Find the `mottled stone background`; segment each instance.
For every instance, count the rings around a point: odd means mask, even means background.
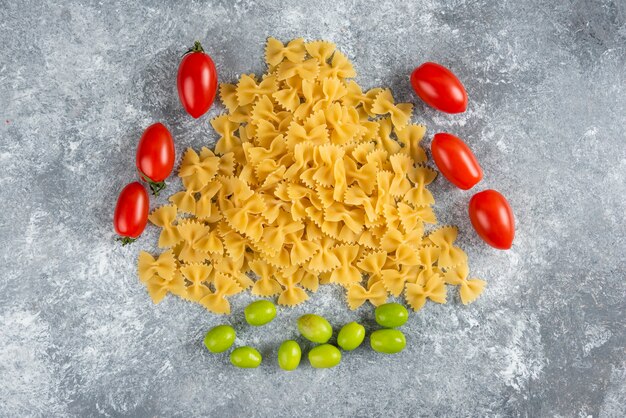
[[[159,1],[117,2],[0,0],[0,416],[314,416],[625,416],[626,410],[625,300],[626,296],[626,2],[618,1],[487,0],[361,1],[268,2],[258,1],[169,2]],[[333,40],[354,62],[363,87],[390,86],[399,100],[416,102],[414,121],[428,125],[427,146],[434,132],[448,130],[466,139],[483,165],[486,177],[476,190],[494,187],[508,196],[517,218],[517,238],[511,251],[495,251],[477,239],[465,211],[471,192],[458,191],[440,177],[432,186],[440,221],[460,226],[459,244],[469,253],[473,273],[490,282],[482,298],[466,308],[451,290],[448,305],[428,305],[404,326],[409,345],[401,355],[384,357],[364,347],[345,355],[339,368],[314,371],[306,361],[296,373],[280,372],[274,360],[279,342],[296,335],[295,318],[308,311],[326,315],[335,326],[356,319],[372,325],[372,308],[348,311],[340,290],[328,285],[298,309],[280,310],[278,320],[259,330],[244,326],[242,308],[252,299],[248,294],[235,297],[232,316],[216,317],[199,307],[171,297],[154,307],[134,273],[138,250],[154,248],[158,232],[151,226],[136,244],[123,248],[115,242],[111,220],[118,191],[135,177],[134,153],[141,131],[156,120],[166,123],[174,134],[178,155],[188,146],[199,147],[216,141],[208,120],[224,110],[219,104],[198,121],[184,114],[175,91],[176,70],[182,52],[198,38],[216,61],[221,81],[233,81],[240,73],[263,72],[263,43],[270,34],[284,40],[299,37]],[[469,111],[455,116],[438,113],[420,103],[410,89],[408,75],[415,66],[429,59],[453,68],[470,92]],[[236,343],[257,345],[267,359],[257,371],[231,368],[226,355],[210,355],[200,343],[207,328],[226,321],[241,330]]]

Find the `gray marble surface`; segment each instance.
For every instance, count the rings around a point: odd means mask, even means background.
[[[625,299],[626,295],[626,5],[625,1],[474,0],[372,1],[296,1],[130,2],[0,1],[0,416],[397,416],[509,416],[614,417],[626,415]],[[473,273],[489,281],[485,293],[476,303],[464,307],[455,294],[447,305],[430,304],[404,326],[409,346],[401,355],[383,357],[364,347],[346,356],[340,366],[331,370],[313,370],[306,363],[295,373],[280,372],[273,359],[280,340],[296,335],[295,319],[304,312],[324,313],[335,326],[356,319],[372,325],[372,308],[348,311],[339,290],[329,285],[297,309],[280,310],[278,319],[264,329],[245,328],[242,311],[251,296],[235,296],[233,315],[219,318],[196,306],[171,297],[154,307],[135,275],[137,251],[154,248],[158,231],[151,227],[136,244],[123,248],[115,242],[111,220],[117,192],[135,177],[133,153],[142,130],[153,121],[164,121],[174,133],[178,155],[188,146],[199,147],[216,141],[208,119],[224,110],[215,105],[208,116],[195,121],[183,112],[175,91],[175,75],[181,53],[197,38],[216,61],[221,81],[232,81],[239,73],[262,72],[263,41],[271,35],[286,40],[296,37],[333,40],[354,62],[363,87],[389,86],[400,100],[416,102],[414,121],[428,125],[427,146],[434,132],[446,130],[465,138],[481,161],[486,177],[476,189],[497,188],[508,197],[516,213],[517,238],[511,251],[495,251],[480,241],[471,228],[465,209],[471,193],[456,190],[441,177],[432,185],[439,220],[460,226],[460,244],[469,254]],[[469,90],[470,104],[466,114],[451,116],[435,112],[418,101],[409,87],[408,76],[413,67],[429,59],[453,68]],[[268,360],[258,370],[244,371],[231,368],[225,355],[210,355],[201,345],[203,333],[217,323],[231,323],[241,329],[236,343],[257,345]]]

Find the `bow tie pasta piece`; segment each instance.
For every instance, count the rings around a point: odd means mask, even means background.
[[[395,131],[398,140],[404,147],[399,151],[411,157],[415,163],[419,163],[419,164],[427,162],[427,157],[423,148],[419,145],[426,131],[425,125],[414,125],[410,124],[403,128]]]
[[[334,103],[324,108],[324,115],[326,123],[331,130],[331,143],[338,145],[345,145],[359,136],[362,132],[361,126],[359,124],[359,119],[358,114],[354,108],[346,107],[342,107],[340,103]]]
[[[144,251],[140,251],[138,262],[138,275],[141,282],[145,283],[152,279],[155,275],[167,281],[173,280],[176,269],[176,259],[171,249],[159,255],[156,259],[151,255]]]
[[[476,300],[483,291],[486,284],[486,282],[482,280],[474,278],[472,279],[467,279],[469,272],[468,264],[462,264],[453,269],[444,273],[444,279],[447,284],[459,286],[459,292],[463,305],[468,304]]]
[[[180,270],[182,275],[189,283],[187,287],[187,297],[193,301],[198,301],[210,292],[208,286],[213,279],[213,270],[212,266],[201,264],[187,264],[189,265],[182,266]]]
[[[459,248],[453,245],[453,244],[456,239],[458,231],[456,227],[443,227],[431,232],[428,236],[428,239],[441,250],[438,259],[438,267],[445,269],[449,269],[466,263],[467,259],[467,255]]]
[[[337,257],[333,249],[335,242],[332,238],[324,236],[321,240],[320,249],[310,260],[308,266],[309,269],[318,273],[329,272],[339,267],[341,262]]]
[[[215,291],[207,294],[199,300],[199,303],[209,311],[220,314],[230,314],[230,304],[227,298],[244,290],[239,285],[236,280],[229,276],[218,271],[215,275],[213,283]]]
[[[375,122],[377,125],[375,134],[378,140],[376,147],[379,149],[386,151],[388,155],[392,155],[398,153],[402,150],[401,144],[391,137],[393,130],[392,121],[389,117],[385,117]],[[384,163],[387,165],[387,159],[385,155]]]
[[[393,259],[396,265],[418,266],[420,261],[418,251],[410,245],[405,243],[399,245],[395,252],[395,255]]]
[[[357,267],[369,275],[369,280],[368,285],[377,281],[381,280],[381,272],[383,268],[387,258],[387,251],[377,251],[364,255],[363,258],[357,263]]]
[[[305,43],[305,48],[308,54],[312,57],[317,59],[321,63],[326,63],[334,53],[336,48],[336,44],[326,41],[313,41]]]
[[[410,119],[412,113],[413,105],[409,103],[403,103],[395,104],[391,91],[389,89],[385,89],[377,95],[372,104],[372,112],[377,115],[382,115],[389,114],[394,127],[401,129],[407,125]]]
[[[295,152],[296,147],[305,143],[310,143],[310,145],[325,145],[329,140],[329,134],[325,123],[313,126],[308,128],[306,122],[305,124],[301,124],[296,121],[292,121],[290,124],[286,134],[286,143],[287,147],[291,152]],[[304,152],[304,148],[303,150],[300,152]]]
[[[298,286],[306,273],[304,270],[297,267],[291,267],[284,270],[278,275],[278,282],[285,288],[280,294],[278,298],[278,304],[289,306],[294,306],[303,302],[309,298],[304,289]]]
[[[302,62],[296,63],[288,61],[283,61],[277,68],[277,72],[276,72],[278,80],[285,80],[297,76],[306,81],[314,81],[319,73],[320,69],[318,60],[313,57]]]
[[[253,286],[254,282],[245,274],[243,266],[246,257],[242,257],[236,260],[229,257],[221,257],[219,261],[213,263],[214,271],[222,273],[234,279],[243,290],[247,289]]]
[[[363,209],[357,208],[352,209],[341,203],[335,202],[325,210],[325,215],[326,219],[332,222],[343,222],[345,226],[357,235],[361,233],[363,228],[364,223],[365,213]]]
[[[372,106],[377,95],[382,92],[382,89],[376,88],[370,90],[364,93],[359,85],[354,81],[349,81],[346,86],[346,93],[342,98],[343,105],[354,107],[358,109],[362,108],[366,116],[373,117],[377,116],[372,111]]]
[[[303,268],[303,273],[304,271],[303,277],[300,282],[300,285],[307,290],[313,292],[317,292],[320,284],[319,273],[315,271],[312,271],[306,268]]]
[[[279,124],[281,120],[277,114],[277,112],[274,108],[274,105],[272,101],[268,96],[264,95],[254,104],[253,109],[251,115],[251,123],[256,124],[262,120],[267,120],[277,125]],[[227,148],[232,150],[232,147]]]
[[[313,113],[313,108],[318,101],[323,97],[323,93],[321,85],[312,81],[303,80],[301,85],[303,101],[297,108],[293,114],[296,119],[304,121]]]
[[[262,259],[256,259],[250,262],[250,267],[255,274],[257,275],[258,279],[254,284],[251,293],[260,296],[273,296],[279,294],[283,289],[275,278],[277,273],[277,269]]]
[[[167,280],[155,275],[145,283],[148,293],[154,304],[160,303],[168,293],[171,293],[182,298],[188,298],[187,291],[184,280],[181,274],[179,273],[174,275],[173,280]]]
[[[228,115],[221,115],[211,120],[211,125],[220,137],[217,142],[215,148],[215,153],[220,155],[233,150],[241,150],[241,139],[236,136],[235,133],[238,129],[239,125],[229,119]],[[217,164],[219,164],[219,158],[217,158]],[[235,156],[237,153],[242,154],[241,152],[235,152]],[[253,111],[254,113],[254,106]]]
[[[322,91],[322,99],[317,102],[313,107],[314,111],[327,108],[335,102],[339,101],[342,97],[346,95],[347,90],[342,81],[337,78],[325,78],[321,81]]]
[[[424,285],[420,284],[410,283],[406,285],[405,297],[409,305],[416,311],[420,310],[425,305],[427,298],[437,303],[446,303],[446,288],[443,279],[438,275],[432,275]]]
[[[434,197],[426,187],[436,178],[436,172],[427,166],[427,156],[420,144],[426,129],[421,125],[411,124],[412,104],[395,102],[390,89],[375,88],[365,91],[352,78],[357,76],[350,60],[331,42],[296,39],[285,43],[269,37],[264,51],[269,70],[261,76],[243,74],[236,82],[220,84],[219,94],[227,112],[209,122],[217,135],[215,148],[188,149],[182,157],[179,173],[184,188],[168,198],[171,203],[150,213],[150,221],[161,228],[158,245],[167,250],[157,257],[141,252],[138,265],[139,277],[156,303],[169,292],[202,305],[214,313],[230,312],[229,296],[245,289],[258,296],[275,296],[280,304],[291,306],[304,302],[321,285],[335,283],[345,287],[349,307],[355,309],[368,301],[375,306],[403,293],[413,308],[420,309],[428,299],[441,303],[446,302],[445,284],[457,285],[462,303],[470,303],[482,292],[484,281],[468,278],[467,255],[455,245],[456,229],[446,226],[425,235],[425,225],[438,223],[433,209]]]
[[[211,181],[217,173],[219,167],[220,159],[207,149],[202,158],[192,149],[188,148],[184,153],[178,175],[182,180],[185,188],[194,191],[198,191]]]
[[[394,197],[398,198],[403,196],[411,190],[411,184],[407,177],[409,171],[413,164],[411,158],[403,154],[395,154],[389,158],[394,175],[391,183],[389,192]]]
[[[219,86],[219,95],[222,102],[227,109],[231,114],[236,111],[239,106],[237,97],[236,92],[237,86],[233,84],[221,83]]]
[[[291,41],[286,45],[271,36],[267,41],[265,52],[266,63],[270,66],[277,66],[285,59],[291,62],[296,63],[302,62],[305,58],[306,52],[304,45],[304,40],[301,38],[295,39]]]
[[[293,233],[286,236],[286,242],[291,243],[290,259],[292,265],[301,265],[310,260],[320,249],[320,244],[310,241],[302,240],[301,237],[294,233]]]
[[[166,248],[171,247],[181,241],[182,237],[181,237],[175,224],[176,220],[177,208],[173,205],[166,205],[154,210],[149,216],[150,222],[163,229],[162,230],[159,236],[158,245],[161,248]]]
[[[297,109],[300,104],[299,90],[299,86],[301,86],[301,82],[297,82],[294,77],[289,79],[285,80],[283,88],[273,93],[272,96],[281,107],[286,110],[292,113]]]
[[[440,270],[435,265],[437,262],[441,251],[436,247],[432,245],[425,245],[418,250],[420,270],[416,276],[408,279],[409,282],[424,285],[429,280],[431,276],[440,274]]]
[[[396,297],[400,295],[404,289],[405,284],[407,279],[406,275],[402,271],[395,269],[385,269],[381,271],[381,281],[388,292],[392,295]]]
[[[221,182],[213,180],[207,184],[204,188],[200,190],[200,196],[196,202],[194,213],[196,217],[205,221],[212,223],[218,222],[221,218],[221,214],[216,204],[213,200],[217,195],[222,186]]]
[[[348,185],[357,184],[359,190],[363,191],[367,195],[371,195],[376,186],[376,163],[367,163],[363,164],[359,167],[354,159],[348,156],[344,156],[343,160],[344,168],[346,175],[346,181]]]
[[[339,78],[343,79],[348,78],[352,78],[356,76],[356,72],[348,58],[342,53],[336,50],[333,54],[332,59],[330,65],[326,63],[319,72],[319,77],[323,79],[324,78]]]
[[[379,215],[374,208],[375,204],[375,197],[368,196],[366,191],[359,187],[351,186],[347,188],[347,189],[343,200],[345,204],[354,206],[361,207],[366,216],[369,221],[373,222],[377,219]]]
[[[334,252],[337,258],[341,262],[338,268],[332,271],[330,279],[331,283],[337,283],[347,288],[354,283],[359,283],[362,278],[360,271],[353,265],[358,256],[359,250],[359,245],[342,245],[335,247]]]
[[[259,194],[255,194],[245,201],[240,203],[240,206],[234,207],[223,211],[223,215],[230,226],[239,233],[250,234],[251,232],[251,227],[255,218],[250,215],[255,215],[262,214],[265,209],[265,203]]]
[[[437,173],[429,167],[418,166],[411,169],[408,173],[409,178],[414,185],[414,187],[402,198],[406,201],[416,207],[429,206],[435,203],[432,193],[425,187],[429,184],[436,178]]]
[[[236,95],[239,106],[247,105],[252,103],[260,97],[264,95],[270,95],[278,90],[278,84],[275,76],[268,75],[258,84],[253,76],[245,74],[241,76],[236,88]]]
[[[199,263],[203,262],[208,258],[209,254],[201,250],[198,243],[206,237],[211,231],[210,227],[199,222],[193,221],[186,221],[177,226],[183,241],[183,245],[178,256],[180,260],[186,263]]]
[[[387,291],[382,282],[379,281],[372,284],[367,290],[360,285],[355,283],[350,286],[347,292],[347,303],[351,310],[355,310],[368,300],[373,306],[379,306],[385,303],[388,297]]]
[[[177,208],[179,212],[189,214],[196,214],[196,201],[194,196],[196,192],[191,189],[188,189],[183,191],[178,192],[169,197],[169,201]]]
[[[397,205],[397,212],[401,225],[405,232],[410,232],[418,229],[422,231],[424,228],[423,223],[436,223],[436,219],[431,207],[422,207],[414,208],[407,204],[400,201]]]

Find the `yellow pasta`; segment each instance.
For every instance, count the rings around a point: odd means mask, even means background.
[[[157,257],[141,251],[138,263],[139,278],[156,304],[169,293],[200,304],[213,313],[230,313],[229,297],[246,289],[257,296],[276,297],[279,304],[291,306],[304,302],[320,285],[333,284],[344,287],[349,308],[356,309],[366,302],[378,307],[390,296],[402,296],[415,311],[422,308],[427,301],[446,303],[446,285],[458,286],[462,304],[474,302],[486,284],[480,279],[468,279],[467,255],[455,245],[457,228],[447,226],[426,233],[429,224],[438,223],[433,208],[434,198],[428,187],[436,176],[420,143],[425,133],[425,126],[410,123],[413,107],[410,103],[396,103],[390,89],[375,88],[365,91],[352,78],[357,76],[351,61],[330,42],[296,39],[286,43],[270,37],[264,51],[269,71],[260,77],[244,73],[237,82],[221,84],[218,93],[227,112],[210,121],[217,138],[214,149],[185,150],[178,172],[184,188],[170,196],[170,203],[151,212],[150,221],[161,229],[158,246],[167,250]]]
[[[178,243],[182,239],[176,225],[175,226],[177,211],[176,206],[170,205],[166,205],[154,210],[149,216],[149,220],[154,224],[162,229],[159,237],[158,244],[159,248],[166,248],[171,247]]]
[[[459,293],[463,304],[467,304],[475,301],[484,289],[486,282],[482,280],[474,278],[468,280],[467,278],[469,274],[469,269],[466,264],[462,264],[454,269],[446,272],[444,275],[444,279],[447,284],[459,286]]]
[[[349,288],[347,292],[347,302],[351,310],[356,309],[368,300],[375,306],[379,306],[386,302],[388,294],[382,282],[379,281],[372,284],[367,290],[359,284],[354,283]]]
[[[176,260],[172,250],[168,250],[157,257],[157,259],[153,258],[150,254],[142,250],[139,255],[138,268],[138,275],[141,281],[145,283],[152,279],[155,275],[167,281],[173,280],[176,269]]]

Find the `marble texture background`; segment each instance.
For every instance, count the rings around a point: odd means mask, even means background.
[[[555,1],[546,0],[360,1],[149,1],[0,1],[0,416],[218,416],[507,416],[614,417],[626,415],[626,216],[626,4],[623,0]],[[336,326],[355,319],[372,325],[371,307],[349,312],[339,290],[329,285],[297,309],[280,310],[278,320],[259,330],[244,326],[243,308],[251,299],[248,294],[234,297],[234,314],[221,318],[173,297],[154,307],[135,274],[137,252],[155,247],[157,231],[151,226],[137,243],[123,248],[115,242],[111,220],[118,191],[135,177],[134,150],[143,128],[157,120],[167,124],[175,136],[178,155],[187,147],[199,147],[216,141],[208,120],[224,110],[216,104],[207,116],[195,121],[183,112],[175,91],[176,68],[182,52],[198,38],[216,61],[221,81],[233,81],[240,73],[261,72],[264,41],[270,35],[286,40],[296,37],[333,40],[354,62],[363,87],[389,86],[399,100],[416,102],[414,121],[428,125],[427,147],[434,133],[445,129],[466,139],[483,165],[486,178],[476,189],[497,188],[508,197],[516,213],[517,238],[511,251],[495,251],[478,240],[469,223],[465,208],[472,193],[459,191],[439,177],[432,186],[440,221],[460,226],[459,244],[468,252],[473,273],[489,281],[483,297],[466,308],[451,291],[448,305],[429,304],[404,326],[409,346],[401,355],[383,357],[364,347],[346,355],[339,368],[314,371],[306,363],[295,373],[280,372],[273,359],[280,341],[296,335],[295,320],[303,312],[323,313]],[[407,76],[416,65],[431,59],[453,68],[470,92],[469,111],[456,117],[438,113],[420,103],[411,91]],[[236,343],[257,345],[268,360],[259,369],[242,371],[230,366],[226,355],[209,355],[200,342],[205,331],[218,323],[232,323],[240,330]]]

